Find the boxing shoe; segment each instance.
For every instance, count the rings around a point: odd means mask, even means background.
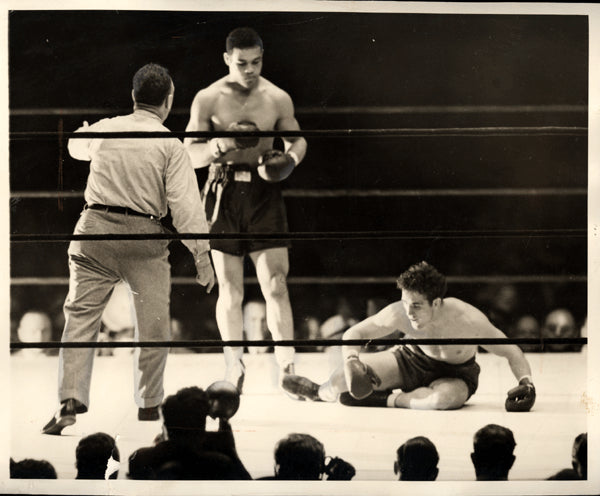
[[[43,427],[42,432],[43,434],[56,435],[60,435],[63,429],[68,426],[73,425],[76,421],[76,413],[84,413],[88,410],[84,404],[73,398],[70,398],[63,401],[60,407],[52,419]]]
[[[138,421],[155,421],[160,419],[159,411],[159,406],[153,406],[155,407],[138,408]]]
[[[290,363],[286,366],[281,368],[280,370],[278,383],[280,388],[286,393],[286,395],[292,399],[300,401],[304,401],[305,398],[292,393],[283,386],[283,382],[286,376],[295,376],[295,367],[294,363]]]
[[[319,385],[311,381],[307,378],[301,376],[290,374],[283,375],[281,386],[287,392],[290,397],[303,401],[306,399],[319,402],[323,400],[319,396]]]
[[[238,390],[241,395],[243,391],[243,386],[245,378],[245,365],[241,359],[236,361],[230,365],[227,365],[224,380],[234,385]]]
[[[387,407],[387,399],[391,392],[386,390],[387,391],[373,391],[371,394],[364,398],[359,400],[352,396],[349,392],[345,392],[340,395],[339,399],[340,403],[346,406],[380,407]]]

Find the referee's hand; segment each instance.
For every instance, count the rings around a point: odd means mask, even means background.
[[[195,261],[196,268],[197,272],[196,281],[201,285],[206,287],[206,292],[210,293],[215,283],[215,275],[208,252],[205,252],[198,257]]]

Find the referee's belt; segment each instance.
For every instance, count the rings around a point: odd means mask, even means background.
[[[218,163],[212,163],[209,168],[208,181],[215,181],[219,183],[226,183],[230,181],[243,182],[251,182],[253,175],[256,175],[256,167],[247,163],[228,163],[224,164]]]
[[[158,217],[154,215],[150,214],[142,213],[129,208],[128,207],[112,206],[100,204],[86,204],[83,209],[89,209],[127,215],[143,217],[151,219],[158,219]]]

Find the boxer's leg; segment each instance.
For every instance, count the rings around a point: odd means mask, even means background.
[[[244,292],[243,279],[243,257],[222,252],[218,250],[212,250],[212,257],[219,288],[219,293],[216,308],[216,319],[221,336],[223,340],[241,340],[243,336],[243,325],[242,304]],[[242,361],[243,353],[243,347],[223,347],[226,365],[225,380],[235,385],[241,392],[245,373],[245,369]]]
[[[266,305],[267,326],[275,340],[290,340],[294,338],[292,313],[286,279],[289,269],[288,252],[287,248],[279,247],[253,252],[249,254],[255,265],[257,276]],[[289,366],[294,363],[294,347],[275,347],[275,356],[281,371],[289,370]]]
[[[441,378],[434,381],[427,387],[421,387],[409,392],[401,392],[393,393],[388,399],[388,406],[392,407],[431,410],[448,410],[461,408],[467,400],[469,396],[469,391],[467,385],[462,379],[456,378]]]

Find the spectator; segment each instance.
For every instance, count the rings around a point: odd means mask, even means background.
[[[244,305],[243,312],[243,328],[246,340],[271,340],[272,338],[267,326],[266,315],[266,305],[263,301],[253,300],[248,302]],[[247,348],[249,354],[253,354],[266,353],[272,351],[272,347],[265,347],[251,346]]]
[[[306,314],[296,320],[296,338],[302,340],[306,340],[310,341],[317,340],[322,338],[320,329],[321,323],[318,317],[312,314]],[[321,346],[302,346],[296,351],[303,352],[321,352],[324,348]]]
[[[570,311],[563,308],[552,310],[546,317],[542,330],[542,336],[544,339],[559,338],[575,338],[580,336],[579,330],[575,323],[575,319]],[[581,345],[573,344],[553,344],[545,344],[545,348],[549,351],[554,352],[576,352],[581,350]]]
[[[437,478],[439,471],[437,465],[439,461],[439,456],[435,446],[428,438],[422,436],[418,436],[407,441],[397,449],[397,459],[394,463],[394,473],[399,476],[399,480],[408,481],[433,481]]]
[[[210,410],[209,397],[205,391],[197,387],[189,387],[180,390],[174,395],[168,396],[161,406],[163,421],[163,433],[156,441],[154,446],[137,449],[129,458],[129,478],[136,479],[225,480],[225,479],[248,480],[250,476],[237,455],[231,427],[226,418],[219,418],[219,432],[206,432],[206,418]]]
[[[275,460],[275,475],[271,477],[263,477],[262,480],[320,480],[325,473],[328,480],[351,480],[355,473],[354,467],[346,461],[336,457],[326,460],[324,447],[322,443],[312,436],[306,434],[292,433],[277,443],[274,454]]]
[[[321,326],[321,335],[326,339],[340,339],[345,331],[350,327],[358,322],[351,307],[350,303],[347,298],[341,296],[338,300],[336,310],[336,314],[330,317],[323,322]]]
[[[547,479],[550,480],[587,480],[587,433],[581,433],[575,438],[572,449],[572,468],[567,468],[562,470]]]
[[[17,330],[17,334],[19,342],[24,343],[46,342],[51,340],[52,336],[52,324],[50,318],[45,312],[37,311],[28,311],[21,317]],[[37,348],[19,350],[18,355],[29,357],[34,357],[46,354],[46,350]]]
[[[16,463],[11,457],[10,462],[10,478],[17,479],[57,479],[57,475],[55,470],[51,463],[45,460],[28,459],[24,459]]]
[[[320,333],[323,339],[337,339],[341,340],[345,331],[358,322],[355,316],[348,299],[344,297],[339,297],[337,303],[336,314],[330,317],[323,322],[320,329]],[[334,370],[340,366],[343,362],[343,358],[341,354],[341,346],[328,346],[323,349],[328,357],[329,369]]]
[[[76,479],[116,479],[118,476],[118,463],[120,460],[120,455],[114,438],[106,433],[99,432],[85,437],[79,441],[76,450],[76,462],[77,474]]]
[[[515,460],[513,452],[516,445],[512,431],[502,426],[494,424],[488,424],[475,433],[473,442],[474,450],[471,454],[471,459],[475,469],[476,477],[477,481],[502,480],[508,480],[508,474]]]
[[[488,290],[491,294],[487,296],[489,303],[487,315],[491,323],[508,335],[512,334],[513,327],[518,317],[518,310],[520,298],[517,288],[511,284],[492,285]]]
[[[530,338],[539,340],[541,336],[541,331],[540,326],[536,318],[530,315],[524,315],[518,319],[511,337],[516,338]],[[522,350],[524,352],[538,352],[542,351],[541,344],[523,344],[519,343],[518,345]]]
[[[172,342],[182,341],[186,340],[186,329],[185,329],[182,321],[178,319],[172,318],[170,319],[171,337]],[[174,354],[183,354],[190,353],[193,351],[191,348],[178,346],[174,346],[169,349],[169,353]]]

